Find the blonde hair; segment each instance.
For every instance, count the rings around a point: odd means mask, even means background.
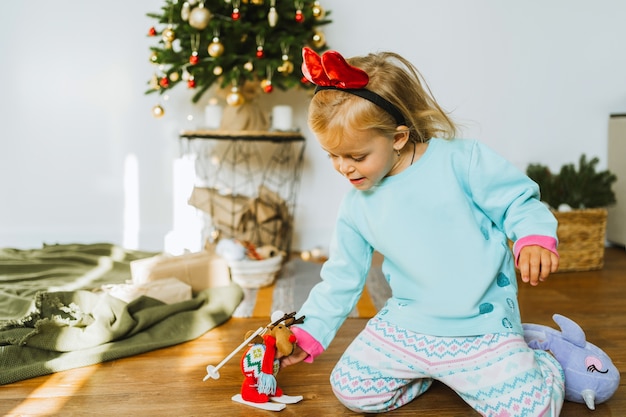
[[[365,71],[369,77],[369,82],[366,88],[378,94],[397,107],[404,116],[410,132],[409,140],[416,142],[424,142],[434,137],[452,138],[456,135],[457,129],[454,123],[436,101],[422,76],[414,65],[396,53],[390,52],[382,52],[361,57],[356,57],[346,60],[352,65]],[[380,107],[362,98],[340,90],[322,90],[315,94],[310,104],[308,118],[309,126],[315,134],[323,134],[337,142],[345,135],[346,129],[361,130],[375,129],[385,135],[392,135],[396,133],[397,123],[393,117]]]

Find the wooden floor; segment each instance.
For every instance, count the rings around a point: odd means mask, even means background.
[[[266,320],[250,319],[232,319],[225,324],[190,342],[132,357],[28,380],[0,387],[0,416],[206,416],[235,417],[268,416],[274,413],[254,409],[231,402],[230,397],[239,391],[241,380],[237,355],[221,369],[221,379],[203,382],[206,364],[216,365],[240,344],[246,331],[264,325]],[[622,372],[626,369],[626,253],[623,248],[607,248],[604,270],[600,271],[556,274],[549,281],[534,288],[521,284],[520,299],[523,321],[555,326],[550,317],[557,312],[575,320],[585,329],[588,340],[604,349]],[[303,364],[287,368],[278,375],[279,385],[290,395],[303,395],[305,399],[299,404],[287,406],[279,415],[305,417],[338,416],[357,416],[340,405],[331,392],[328,381],[329,373],[345,348],[366,323],[366,319],[348,319],[329,349],[313,364]],[[436,384],[425,395],[388,416],[470,416],[477,415],[447,387]],[[589,412],[582,404],[566,403],[561,415],[568,417],[591,416],[595,417],[626,416],[626,381],[622,378],[621,386],[612,399]]]

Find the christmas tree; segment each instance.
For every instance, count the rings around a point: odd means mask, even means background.
[[[158,23],[149,29],[148,36],[157,38],[157,44],[151,47],[150,61],[155,65],[155,72],[150,81],[147,93],[163,93],[181,83],[194,90],[192,101],[197,102],[210,87],[216,84],[230,92],[225,99],[230,106],[237,106],[246,101],[240,91],[244,84],[254,82],[263,93],[271,93],[274,89],[309,88],[314,87],[303,79],[300,68],[302,63],[301,48],[306,45],[319,52],[326,49],[325,35],[318,27],[329,23],[328,13],[318,1],[304,0],[166,0],[160,13],[147,13],[149,17],[156,19]],[[163,114],[163,109],[156,105],[152,113],[156,118]]]

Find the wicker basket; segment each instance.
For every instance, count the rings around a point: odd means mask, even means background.
[[[278,255],[262,260],[253,260],[247,259],[239,261],[228,261],[232,280],[237,284],[243,288],[248,288],[255,289],[271,285],[274,281],[282,266],[283,255]]]
[[[605,241],[607,214],[607,210],[603,208],[593,209],[575,210],[568,212],[553,212],[558,222],[557,234],[559,239],[558,251],[560,256],[559,272],[584,271],[602,269],[604,261]]]

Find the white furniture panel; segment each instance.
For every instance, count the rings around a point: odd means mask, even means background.
[[[626,114],[612,114],[609,122],[608,155],[608,169],[614,173],[617,177],[617,181],[613,184],[613,189],[616,194],[617,204],[613,206],[609,207],[607,222],[607,241],[621,245],[626,245]]]

